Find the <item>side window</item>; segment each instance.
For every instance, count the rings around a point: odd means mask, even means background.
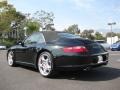
[[[45,42],[44,37],[42,33],[35,33],[33,34],[27,38],[24,42],[24,44],[31,44],[44,43]]]

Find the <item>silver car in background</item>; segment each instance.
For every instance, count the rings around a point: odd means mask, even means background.
[[[104,40],[95,40],[96,42],[100,44],[107,50],[111,49],[110,48],[110,45]]]

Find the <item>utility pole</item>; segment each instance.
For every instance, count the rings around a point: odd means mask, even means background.
[[[117,22],[111,22],[113,23],[108,23],[109,27],[110,26],[111,38],[111,45],[112,43],[112,26],[117,24],[115,23]]]

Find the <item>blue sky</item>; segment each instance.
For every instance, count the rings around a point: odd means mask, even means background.
[[[109,30],[110,27],[106,24],[109,22],[114,22],[118,23],[112,28],[117,29],[119,29],[120,32],[120,0],[9,0],[9,3],[13,4],[16,9],[24,13],[34,13],[36,11],[44,10],[48,12],[53,12],[55,17],[54,21],[55,25],[55,27],[59,30],[61,30],[68,27],[70,25],[74,24],[78,24],[80,29],[82,30],[86,29],[105,30]]]

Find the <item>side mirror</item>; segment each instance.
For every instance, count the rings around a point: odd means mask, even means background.
[[[18,45],[22,45],[23,47],[24,43],[22,41],[18,41],[17,44]]]

